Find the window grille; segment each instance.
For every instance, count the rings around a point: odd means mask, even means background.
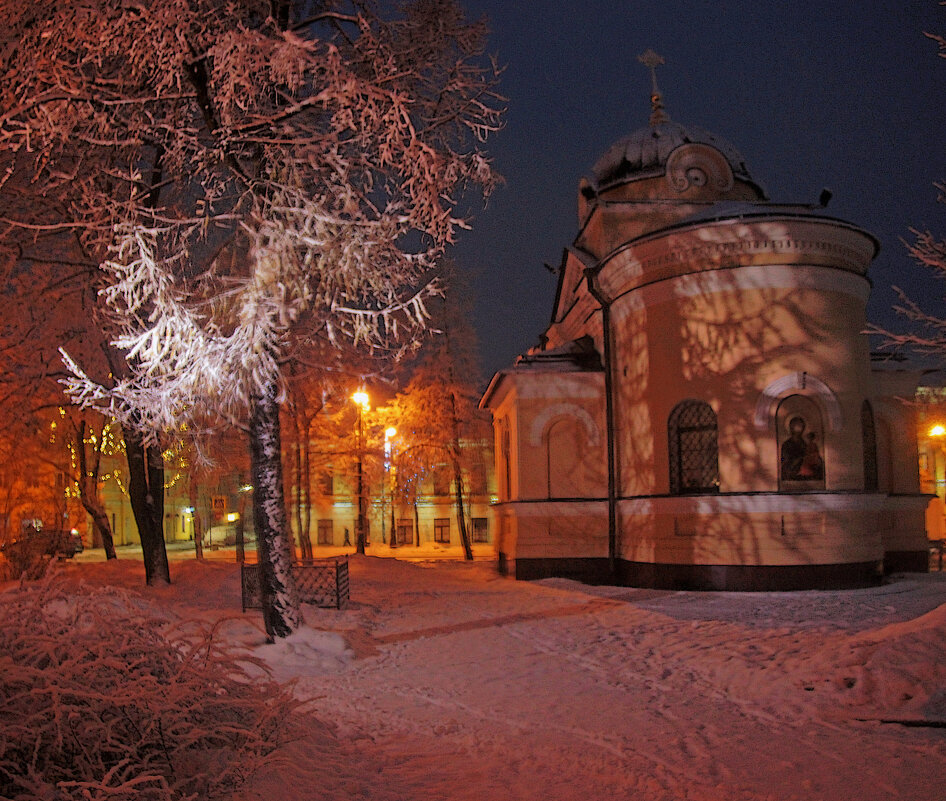
[[[708,404],[700,401],[688,400],[680,403],[672,410],[668,423],[670,475],[670,491],[675,494],[719,492],[718,444],[718,427],[716,415]]]
[[[434,541],[440,543],[450,543],[450,522],[449,518],[438,518],[434,520]]]

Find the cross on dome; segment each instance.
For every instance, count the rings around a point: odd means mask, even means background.
[[[652,109],[649,123],[653,126],[669,121],[669,117],[665,112],[662,99],[662,95],[658,87],[656,73],[656,67],[665,63],[664,58],[658,54],[652,49],[648,48],[644,53],[638,56],[638,61],[648,68],[651,72],[652,88],[650,100]]]

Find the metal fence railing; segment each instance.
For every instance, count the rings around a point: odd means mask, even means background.
[[[341,609],[348,605],[350,586],[349,566],[347,558],[299,562],[292,564],[292,573],[301,602],[321,607]],[[243,563],[241,567],[241,594],[243,611],[250,609],[262,609],[260,567],[258,563]]]

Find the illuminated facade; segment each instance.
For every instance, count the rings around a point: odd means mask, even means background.
[[[771,203],[735,148],[715,135],[669,121],[655,92],[652,124],[618,142],[603,155],[578,191],[579,234],[563,255],[552,319],[540,346],[494,377],[480,405],[493,412],[499,496],[496,540],[502,566],[521,579],[554,575],[655,587],[738,590],[862,586],[876,581],[882,572],[927,569],[924,513],[928,498],[920,493],[912,412],[895,398],[912,396],[916,386],[906,374],[871,371],[864,312],[871,285],[865,275],[878,249],[871,234],[830,214],[824,206]]]

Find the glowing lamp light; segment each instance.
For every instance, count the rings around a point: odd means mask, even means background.
[[[360,390],[352,394],[352,400],[365,410],[368,410],[370,401],[368,394],[364,390]]]
[[[388,427],[385,431],[385,438],[390,439],[396,436],[397,432],[396,428],[392,427]]]
[[[931,427],[929,431],[929,436],[934,437],[941,437],[946,435],[946,427],[941,424],[936,424]]]
[[[226,515],[226,522],[231,523],[236,522],[240,517],[239,513],[231,512]]]

